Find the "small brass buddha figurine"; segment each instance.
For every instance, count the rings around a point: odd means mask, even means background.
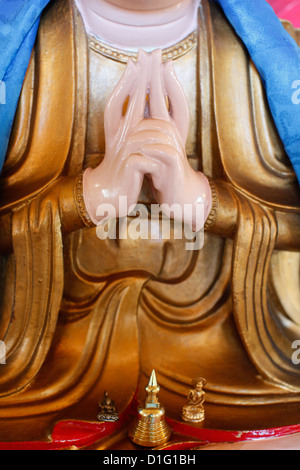
[[[183,407],[182,412],[182,416],[181,414],[183,420],[189,422],[198,423],[204,421],[205,417],[204,403],[205,399],[205,393],[203,389],[206,383],[206,380],[202,378],[195,378],[193,381],[193,386],[194,388],[190,390],[187,397],[188,403]]]
[[[99,403],[100,409],[100,411],[97,417],[98,420],[104,422],[113,422],[118,421],[119,417],[115,406],[115,402],[109,397],[108,392],[105,391],[103,400]]]
[[[134,443],[146,447],[156,447],[165,444],[169,439],[171,435],[171,431],[165,420],[165,410],[161,405],[158,398],[158,395],[160,388],[157,383],[155,371],[153,369],[149,383],[145,390],[147,393],[144,406],[140,406],[138,409],[138,417],[133,423],[129,431],[129,436]]]

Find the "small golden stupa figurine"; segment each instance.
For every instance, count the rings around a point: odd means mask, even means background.
[[[99,402],[100,410],[99,415],[98,413],[97,419],[102,422],[113,422],[118,421],[119,417],[119,416],[116,409],[114,401],[109,397],[108,392],[105,391],[103,401]]]
[[[202,378],[195,378],[192,383],[194,388],[190,390],[187,397],[188,403],[185,405],[183,407],[181,416],[183,420],[189,422],[198,423],[204,421],[205,417],[204,403],[205,399],[205,393],[203,389],[206,383],[206,380]]]
[[[155,447],[163,445],[170,439],[171,431],[165,420],[165,409],[160,404],[158,397],[158,395],[160,388],[157,383],[155,371],[153,370],[148,386],[146,388],[146,397],[144,407],[140,406],[138,409],[138,417],[133,423],[129,431],[129,436],[134,443],[146,447]]]

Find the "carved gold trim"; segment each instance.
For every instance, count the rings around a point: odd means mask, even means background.
[[[85,226],[90,228],[95,227],[95,225],[90,218],[87,212],[84,200],[83,193],[83,177],[84,171],[81,171],[77,176],[75,180],[74,191],[74,197],[78,213],[81,219]]]
[[[207,177],[208,180],[210,185],[212,197],[212,207],[209,215],[207,219],[204,228],[205,232],[206,231],[210,229],[214,223],[218,210],[219,206],[217,190],[216,191],[216,186],[212,179]]]
[[[119,62],[123,63],[127,63],[129,59],[137,59],[138,54],[137,52],[123,51],[109,46],[93,36],[89,34],[88,39],[89,48],[98,53],[104,56]],[[162,51],[162,61],[175,60],[183,56],[189,52],[197,43],[197,31],[195,31],[192,33],[183,40],[175,45]]]

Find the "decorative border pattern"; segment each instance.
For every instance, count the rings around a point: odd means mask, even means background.
[[[212,196],[212,208],[204,226],[204,230],[207,231],[211,228],[215,221],[216,216],[218,212],[219,207],[218,196],[216,186],[212,179],[208,177],[207,178],[208,180],[210,185]]]
[[[90,49],[104,56],[116,61],[123,63],[127,63],[129,59],[137,59],[138,53],[134,52],[124,51],[111,47],[97,39],[97,38],[89,34],[88,38],[88,42]],[[162,51],[162,58],[163,62],[170,60],[175,60],[183,56],[189,52],[197,43],[197,31],[195,31],[192,33],[183,40],[175,45]]]
[[[74,198],[78,213],[81,219],[85,226],[90,228],[95,227],[95,225],[90,218],[87,212],[84,200],[83,193],[83,178],[84,170],[77,175],[77,176],[75,180],[74,191]]]

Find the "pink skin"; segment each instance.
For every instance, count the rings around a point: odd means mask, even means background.
[[[105,123],[106,153],[103,161],[95,170],[87,169],[84,175],[84,198],[89,215],[96,225],[103,218],[97,215],[98,206],[111,205],[115,210],[110,216],[124,217],[129,214],[138,201],[144,177],[147,175],[151,180],[157,202],[164,205],[165,214],[190,225],[196,231],[202,229],[211,208],[211,191],[208,181],[204,175],[193,170],[188,161],[185,150],[189,124],[189,111],[183,90],[175,75],[172,62],[162,64],[161,51],[157,50],[149,54],[140,50],[137,63],[130,60],[123,76],[108,102],[105,111]],[[172,214],[169,208],[175,204],[180,208],[179,213]],[[130,96],[127,112],[123,117],[124,101]],[[127,206],[120,205],[120,196],[127,197]],[[192,205],[193,209],[191,213],[184,212],[185,204]],[[172,112],[167,111],[166,96],[169,97]],[[146,100],[149,92],[149,109],[145,118]],[[198,204],[204,207],[204,213],[196,210]]]
[[[132,49],[136,50],[140,48],[149,51],[159,48],[161,49],[171,46],[187,36],[197,28],[197,11],[200,0],[120,0],[75,0],[78,8],[83,18],[88,32],[98,37],[106,43],[122,49]]]
[[[189,164],[185,150],[189,124],[189,111],[184,93],[176,77],[172,63],[162,64],[160,50],[150,53],[140,52],[138,63],[130,61],[122,78],[113,93],[105,109],[105,123],[106,151],[104,160],[98,168],[86,171],[84,177],[84,198],[89,215],[96,225],[102,218],[96,215],[98,207],[105,204],[114,207],[117,216],[121,217],[127,215],[132,207],[136,205],[145,175],[150,178],[157,201],[162,205],[166,215],[187,223],[195,230],[201,230],[211,209],[211,192],[209,184],[205,176],[194,171]],[[153,50],[159,45],[166,47],[175,43],[196,29],[199,0],[75,0],[83,17],[87,30],[118,47],[134,45],[144,49]],[[147,92],[150,96],[148,120],[144,118]],[[129,107],[126,116],[122,115],[124,101],[130,95]],[[190,216],[183,212],[183,207],[187,204],[193,209]],[[165,98],[167,94],[170,102],[172,114],[167,111]],[[125,208],[120,207],[121,196],[127,197],[127,204]],[[176,203],[179,208],[178,213],[171,212],[170,208]],[[205,208],[200,217],[197,210],[200,206]]]

